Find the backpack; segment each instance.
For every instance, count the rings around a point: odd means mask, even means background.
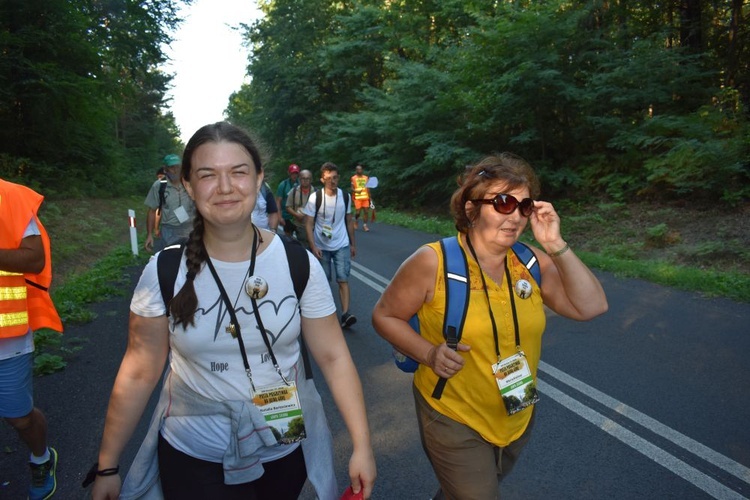
[[[468,274],[468,263],[465,254],[461,248],[456,236],[440,239],[440,246],[444,261],[443,266],[446,292],[446,300],[445,317],[443,323],[443,334],[449,346],[458,345],[465,321],[469,303],[470,293]],[[518,258],[527,268],[536,282],[540,287],[542,282],[540,267],[532,250],[525,244],[517,241],[511,248]],[[414,373],[419,365],[417,361],[393,349],[394,362],[403,372]],[[410,326],[418,333],[420,333],[419,317],[415,313],[409,320]],[[439,399],[446,380],[441,378],[433,393],[433,397]]]
[[[160,183],[158,195],[159,197],[159,205],[156,211],[156,213],[160,215],[165,199],[165,193],[168,181],[167,179],[160,179]]]
[[[185,244],[169,246],[160,252],[157,261],[157,274],[162,297],[169,317],[169,304],[173,297],[175,283],[185,245]],[[282,239],[285,250],[296,297],[299,302],[308,282],[310,269],[307,251],[298,241],[285,235],[276,235]],[[311,365],[307,348],[302,336],[300,336],[301,352],[305,369],[305,378],[312,379]]]
[[[317,221],[318,212],[322,204],[324,193],[324,189],[322,188],[315,191],[316,197],[315,203],[316,207],[314,218],[314,226]],[[342,190],[344,200],[345,210],[345,217],[349,212],[350,194],[347,192]]]
[[[299,184],[297,184],[288,192],[286,196],[288,202],[288,197],[290,197],[291,196],[293,201],[292,205],[292,209],[296,211],[300,206],[305,205],[302,203],[299,204],[301,205],[297,205],[296,200],[296,196],[299,191],[300,193],[300,188]],[[302,199],[302,195],[300,195],[300,203]]]

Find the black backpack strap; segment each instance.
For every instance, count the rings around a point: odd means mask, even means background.
[[[310,270],[307,250],[296,240],[286,235],[279,235],[284,245],[285,250],[296,297],[299,303],[306,287],[309,277]],[[309,353],[302,335],[300,335],[301,353],[304,365],[306,379],[310,379],[313,377]]]
[[[316,201],[315,199],[316,209],[314,218],[314,222],[317,222],[318,212],[322,203],[322,199],[324,195],[323,189],[315,191],[316,195]],[[345,208],[345,217],[349,214],[349,210],[350,196],[348,192],[342,190],[342,195],[344,200]]]
[[[157,272],[159,284],[166,311],[166,315],[170,316],[169,308],[169,304],[174,294],[174,287],[181,260],[185,245],[174,245],[167,247],[159,253],[157,260]]]
[[[315,210],[314,219],[313,232],[315,229],[315,225],[317,222],[318,214],[318,210],[319,212],[322,202],[323,190],[322,188],[314,192],[316,196],[315,203]]]
[[[297,240],[286,235],[276,235],[281,238],[284,245],[296,296],[299,302],[306,287],[309,277],[310,270],[307,250]]]
[[[157,213],[161,214],[162,207],[164,203],[165,199],[165,193],[168,181],[167,179],[160,179],[159,194],[159,205],[157,209]]]

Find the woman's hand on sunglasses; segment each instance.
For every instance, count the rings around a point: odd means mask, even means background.
[[[544,201],[535,200],[533,213],[529,217],[533,234],[537,242],[548,252],[552,252],[557,250],[565,244],[562,238],[560,228],[560,218],[556,211],[551,203]]]

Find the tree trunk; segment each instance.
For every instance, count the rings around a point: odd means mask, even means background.
[[[682,47],[687,47],[693,52],[699,52],[702,50],[701,5],[700,0],[681,0],[679,8],[680,14],[680,43]]]
[[[739,55],[742,50],[739,39],[739,35],[741,31],[740,23],[742,22],[742,9],[744,0],[732,0],[731,13],[728,35],[727,57],[726,66],[726,79],[725,83],[727,87],[734,87],[736,83],[736,76],[739,64]]]

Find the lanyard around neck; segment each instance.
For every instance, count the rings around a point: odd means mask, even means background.
[[[336,211],[338,196],[338,187],[335,192],[335,199],[333,211],[333,215],[331,225],[332,227],[335,222]],[[324,188],[321,193],[323,197],[322,204],[323,202],[323,219],[325,222],[326,212],[326,206],[327,204],[325,188]]]
[[[469,236],[467,232],[466,237],[467,245],[480,270],[480,275],[487,304],[488,310],[493,332],[496,354],[499,360],[501,359],[499,345],[498,332],[494,315],[492,309],[485,278]],[[510,299],[515,331],[515,337],[516,349],[520,351],[520,337],[517,313],[511,283],[511,278],[507,262],[508,258],[506,254],[505,265],[505,269],[506,285],[509,291]]]
[[[230,299],[209,257],[207,260],[207,264],[220,292],[222,298],[229,313],[232,322],[230,326],[236,333],[241,354],[245,370],[254,392],[255,388],[252,378],[252,374],[242,337],[240,324],[236,316],[235,308]],[[270,356],[275,369],[282,379],[285,384],[289,385],[282,373],[275,356],[270,341],[263,325],[261,316],[260,316],[256,298],[250,297],[255,317],[262,337]],[[253,275],[256,259],[258,247],[258,232],[257,227],[253,226],[254,233],[248,277]]]

